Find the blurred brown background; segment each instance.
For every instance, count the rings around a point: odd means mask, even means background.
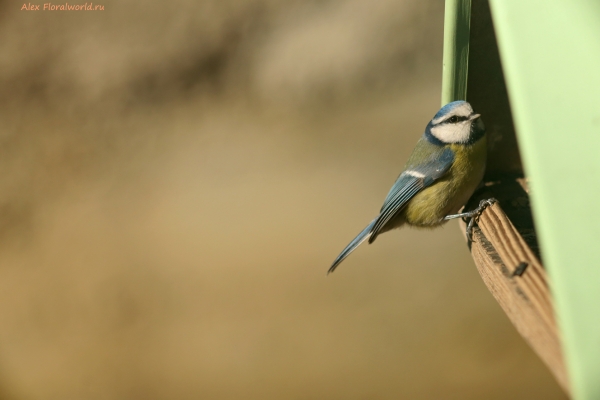
[[[374,245],[361,247],[331,276],[324,275],[332,260],[374,215],[423,129],[440,105],[443,2],[411,0],[345,1],[249,0],[103,1],[104,12],[26,12],[15,0],[0,3],[0,393],[2,399],[556,399],[565,398],[543,365],[516,333],[479,278],[455,221],[436,231],[400,230],[381,236]]]

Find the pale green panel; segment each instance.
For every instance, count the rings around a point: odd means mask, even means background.
[[[468,68],[469,42],[471,9],[471,0],[447,0],[445,4],[444,35],[443,66],[442,99],[442,105],[457,100],[466,100]]]
[[[491,0],[493,18],[520,148],[526,172],[531,181],[533,210],[545,266],[549,270],[572,388],[576,399],[600,399],[600,0],[549,1],[545,0]]]

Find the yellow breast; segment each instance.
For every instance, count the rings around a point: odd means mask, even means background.
[[[486,162],[487,150],[486,136],[469,146],[454,144],[449,146],[455,154],[455,159],[447,174],[439,180],[413,197],[402,212],[403,220],[410,225],[421,227],[434,227],[445,222],[443,218],[447,215],[456,213],[466,202],[471,196],[483,177]]]

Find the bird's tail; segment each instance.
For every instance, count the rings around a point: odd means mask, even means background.
[[[334,271],[341,262],[350,254],[362,243],[366,240],[371,236],[371,230],[375,224],[378,218],[376,218],[364,228],[346,247],[338,256],[334,261],[328,271],[328,274]]]

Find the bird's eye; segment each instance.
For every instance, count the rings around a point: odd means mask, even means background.
[[[453,123],[459,122],[457,121],[459,120],[457,116],[453,116],[447,120],[448,122]]]

